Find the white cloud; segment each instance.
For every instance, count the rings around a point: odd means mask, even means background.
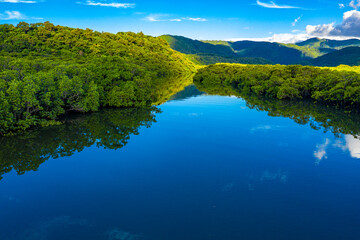
[[[121,3],[113,2],[109,3],[103,2],[97,2],[89,0],[85,1],[87,2],[77,2],[78,4],[82,4],[90,6],[99,6],[106,7],[123,8],[133,8],[135,7],[135,3]]]
[[[23,20],[28,18],[23,14],[18,11],[5,11],[5,13],[4,14],[0,14],[0,20]]]
[[[297,18],[296,18],[292,24],[292,25],[294,28],[296,24],[300,21],[302,16],[301,16]]]
[[[309,38],[307,34],[292,34],[284,33],[282,34],[274,34],[271,38],[270,42],[291,43],[294,43],[307,40]]]
[[[305,33],[295,34],[297,33],[282,33],[280,34],[274,34],[270,37],[258,38],[236,38],[224,39],[227,41],[246,41],[267,42],[288,43],[295,43],[304,41],[309,39],[310,38],[315,37],[309,35]],[[360,37],[355,37],[335,36],[322,36],[324,37],[319,37],[317,38],[321,38],[333,40],[339,40],[356,39],[360,39]],[[273,33],[268,33],[271,34]]]
[[[309,37],[308,35],[304,33],[298,34],[292,34],[288,33],[278,34],[268,33],[270,34],[274,34],[270,37],[262,38],[238,38],[226,39],[229,41],[245,41],[245,40],[261,42],[270,42],[289,43],[294,43],[307,40]],[[300,30],[296,30],[294,31],[298,31]]]
[[[157,14],[152,14],[150,15],[146,17],[145,16],[145,20],[149,21],[150,22],[155,22],[162,21],[161,18],[161,17],[165,15]]]
[[[0,2],[7,3],[36,3],[36,1],[26,0],[0,0]]]
[[[343,14],[343,22],[340,24],[336,25],[333,23],[313,26],[311,25],[307,26],[307,30],[306,28],[307,33],[311,36],[321,36],[319,37],[328,36],[332,36],[355,37],[360,37],[360,11],[353,10],[349,11],[348,11]]]
[[[183,18],[184,20],[193,21],[200,22],[204,22],[208,20],[204,18],[198,18],[186,17],[188,18]]]
[[[268,2],[270,3],[265,3],[258,0],[256,2],[256,4],[259,6],[267,8],[284,9],[301,9],[301,7],[292,6],[284,5],[279,5],[272,1]]]
[[[357,1],[353,0],[352,0],[349,5],[351,7],[355,9],[356,11],[360,6],[360,0],[355,0]]]
[[[334,25],[336,24],[334,23],[329,23],[331,24],[314,25],[316,26],[310,25],[309,24],[306,28],[306,31],[310,36],[325,37],[329,35],[335,29]]]
[[[343,4],[339,4],[339,8],[341,9],[345,8],[345,5]]]
[[[317,25],[306,25],[306,32],[300,32],[296,30],[291,33],[274,34],[270,37],[266,38],[260,38],[256,39],[250,38],[243,38],[231,39],[231,41],[251,40],[260,41],[276,42],[285,43],[294,43],[307,40],[307,39],[315,37],[322,38],[337,40],[355,39],[360,39],[360,11],[353,10],[343,13],[343,20],[341,24],[337,24],[333,23]]]
[[[323,24],[317,25],[307,25],[305,31],[296,30],[292,30],[291,33],[282,33],[278,34],[268,33],[273,35],[271,37],[257,38],[238,38],[226,39],[232,41],[242,41],[246,40],[255,41],[278,42],[283,43],[294,43],[307,40],[307,39],[316,37],[321,38],[335,40],[360,39],[360,11],[354,10],[343,12],[343,19],[340,24],[332,23]],[[349,5],[355,8],[358,6],[360,7],[360,0],[354,1]],[[292,24],[294,27],[300,21],[302,17],[298,17]],[[270,3],[273,4],[273,2]]]
[[[204,22],[208,20],[204,18],[182,17],[183,18],[173,18],[169,19],[167,14],[151,14],[144,18],[146,21],[153,22],[168,22],[166,21],[174,22],[191,21],[200,22]]]

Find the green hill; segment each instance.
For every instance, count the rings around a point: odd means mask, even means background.
[[[171,48],[182,53],[192,55],[192,59],[196,62],[207,65],[221,62],[226,63],[232,63],[255,64],[271,64],[272,62],[263,58],[255,58],[247,56],[240,56],[234,51],[230,45],[230,43],[226,44],[228,42],[222,41],[208,41],[212,43],[210,43],[191,39],[180,36],[163,35],[159,37],[165,40],[170,44]]]
[[[107,107],[141,107],[158,102],[163,96],[164,89],[168,91],[170,83],[179,77],[195,72],[197,66],[185,55],[175,51],[162,39],[144,35],[143,33],[136,34],[131,32],[114,34],[52,25],[48,22],[33,24],[22,22],[15,26],[7,24],[0,25],[0,135],[27,129],[33,126],[55,124],[59,117],[69,112],[85,112],[96,111],[100,108]]]
[[[227,41],[198,41],[182,37],[166,35],[164,39],[168,41],[173,49],[188,54],[192,54],[197,56],[198,61],[204,64],[225,63],[261,64],[289,64],[300,63],[309,59],[321,55],[307,47],[302,47],[295,45],[264,42],[244,41],[233,42]]]
[[[183,53],[188,54],[190,59],[192,59],[195,63],[208,65],[218,63],[264,64],[282,64],[287,65],[296,64],[309,65],[336,66],[340,64],[348,64],[353,66],[358,64],[357,60],[356,53],[351,54],[347,57],[341,57],[337,60],[332,56],[341,56],[350,53],[345,51],[337,53],[336,52],[348,47],[356,46],[360,47],[360,40],[354,39],[340,41],[316,38],[312,38],[296,44],[287,44],[267,42],[243,41],[232,42],[228,41],[199,41],[179,36],[164,35],[160,37],[167,41],[173,49]]]
[[[301,62],[307,59],[309,57],[304,56],[303,52],[297,49],[291,48],[278,43],[263,42],[245,41],[240,41],[231,43],[231,47],[241,56],[245,57],[249,57],[264,58],[273,62],[277,64],[296,64]]]
[[[302,46],[312,46],[320,44],[322,40],[319,38],[311,38],[309,39],[298,43],[295,45]]]
[[[327,48],[338,49],[351,46],[360,46],[360,40],[356,39],[340,40],[333,40],[316,38],[312,38],[305,41],[297,43],[296,45],[301,46],[307,46],[315,48]]]
[[[342,65],[356,66],[360,65],[360,47],[349,47],[326,54],[320,57],[312,60],[312,65],[319,66],[330,66],[328,67]]]
[[[337,50],[340,50],[347,47],[354,46],[360,46],[360,40],[356,39],[342,40],[333,40],[316,38],[312,38],[305,41],[297,43],[296,45],[302,47],[306,47],[313,50],[314,51],[318,51],[320,55],[319,56],[333,52]]]
[[[232,47],[221,45],[216,45],[208,43],[205,43],[201,41],[195,40],[190,39],[185,37],[179,36],[164,35],[159,37],[165,40],[170,44],[171,48],[177,51],[187,54],[197,54],[218,55],[224,57],[235,57],[237,56],[235,52],[230,48]]]

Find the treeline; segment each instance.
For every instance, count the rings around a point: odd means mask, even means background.
[[[209,87],[219,88],[229,86],[247,93],[253,93],[259,96],[264,96],[279,99],[310,99],[329,103],[340,106],[359,106],[360,102],[360,75],[357,68],[353,68],[346,66],[340,66],[336,68],[323,68],[295,65],[291,66],[273,65],[250,65],[228,64],[217,64],[200,69],[194,78],[194,82],[205,85]]]
[[[0,135],[24,130],[33,126],[54,124],[59,117],[70,111],[83,112],[96,111],[102,107],[137,107],[149,105],[160,100],[162,88],[168,88],[168,83],[171,79],[193,73],[196,68],[193,62],[186,56],[171,49],[163,39],[132,33],[120,33],[114,34],[57,26],[48,22],[36,24],[29,24],[22,22],[16,26],[5,24],[0,26]]]
[[[233,88],[231,85],[223,86],[219,85],[215,85],[210,82],[196,82],[196,86],[199,90],[210,94],[226,96],[236,96],[245,100],[247,107],[261,111],[267,112],[269,116],[276,117],[285,117],[293,120],[298,124],[305,125],[307,124],[315,130],[321,130],[325,132],[331,132],[336,136],[340,138],[341,134],[351,135],[355,137],[359,136],[360,132],[360,112],[355,109],[351,112],[345,109],[322,103],[317,103],[311,100],[280,100],[273,98],[264,96],[260,96],[252,92],[248,92]]]

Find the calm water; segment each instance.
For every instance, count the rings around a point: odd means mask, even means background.
[[[288,117],[270,117],[266,111],[261,111],[248,107],[245,101],[239,98],[204,95],[193,87],[189,87],[158,108],[135,110],[109,110],[89,115],[75,117],[66,124],[28,133],[24,136],[0,139],[0,240],[220,240],[356,240],[360,239],[360,141],[350,134],[335,134],[332,127],[326,133],[320,123],[312,122],[299,124]],[[324,119],[326,123],[339,124],[349,132],[355,132],[360,122],[343,117],[342,119]],[[326,112],[312,107],[312,112],[321,116]]]

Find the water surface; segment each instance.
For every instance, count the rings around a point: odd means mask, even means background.
[[[346,240],[360,240],[360,142],[356,137],[357,128],[360,124],[357,117],[349,118],[336,113],[337,119],[323,118],[327,113],[313,105],[301,108],[297,113],[277,109],[277,114],[262,105],[251,105],[241,98],[207,95],[190,86],[159,107],[146,109],[108,110],[88,115],[72,117],[66,124],[33,131],[19,137],[0,138],[0,240],[131,240],[135,239],[154,240],[265,240],[302,240],[307,239]],[[308,118],[306,111],[317,117],[317,121]]]

